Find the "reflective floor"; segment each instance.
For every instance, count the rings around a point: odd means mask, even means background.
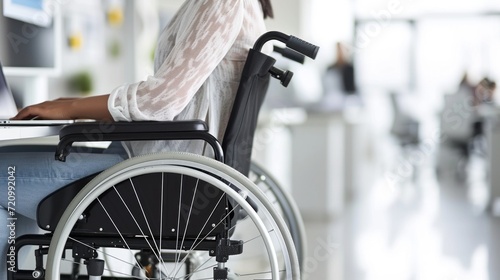
[[[330,222],[306,222],[309,255],[304,266],[305,279],[390,280],[485,280],[500,279],[500,218],[492,216],[485,207],[488,197],[484,157],[473,154],[468,160],[451,149],[440,147],[430,156],[411,167],[411,172],[389,182],[383,171],[378,174],[375,183],[358,190],[342,216]],[[401,161],[395,160],[391,162],[402,165]],[[399,157],[409,156],[400,153]]]

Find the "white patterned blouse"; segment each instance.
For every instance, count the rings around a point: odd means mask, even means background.
[[[261,7],[258,0],[186,0],[160,36],[155,57],[155,74],[140,82],[121,86],[111,92],[108,104],[109,109],[115,121],[134,121],[153,120],[158,121],[199,119],[207,121],[211,134],[221,141],[227,124],[247,53],[257,38],[266,31]],[[146,142],[128,142],[124,144],[130,156],[170,150],[184,151],[202,154],[204,145],[198,141],[148,141]]]

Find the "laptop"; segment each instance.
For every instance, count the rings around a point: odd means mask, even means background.
[[[9,86],[8,86],[6,78],[3,72],[1,62],[0,65],[0,126],[4,127],[9,126],[58,126],[75,122],[75,120],[43,120],[39,119],[27,120],[10,120],[10,118],[14,117],[18,112],[16,104],[12,93]]]

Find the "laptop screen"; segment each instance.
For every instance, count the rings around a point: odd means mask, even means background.
[[[0,119],[7,119],[12,117],[16,115],[17,113],[17,108],[11,91],[7,83],[6,79],[2,70],[2,66],[0,63]]]

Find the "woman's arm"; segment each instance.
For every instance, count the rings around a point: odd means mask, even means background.
[[[83,98],[63,98],[51,101],[47,101],[42,103],[29,106],[21,110],[13,119],[30,119],[36,117],[43,119],[92,119],[108,121],[113,121],[112,117],[108,109],[108,101],[109,95],[103,95],[99,96],[95,96]]]
[[[109,108],[115,120],[173,120],[186,107],[203,84],[227,54],[236,40],[242,26],[244,15],[244,5],[242,0],[221,1],[217,0],[198,0],[193,2],[191,9],[182,15],[187,24],[180,24],[184,27],[179,30],[175,38],[176,42],[154,75],[149,77],[143,82],[119,87],[110,93]]]

